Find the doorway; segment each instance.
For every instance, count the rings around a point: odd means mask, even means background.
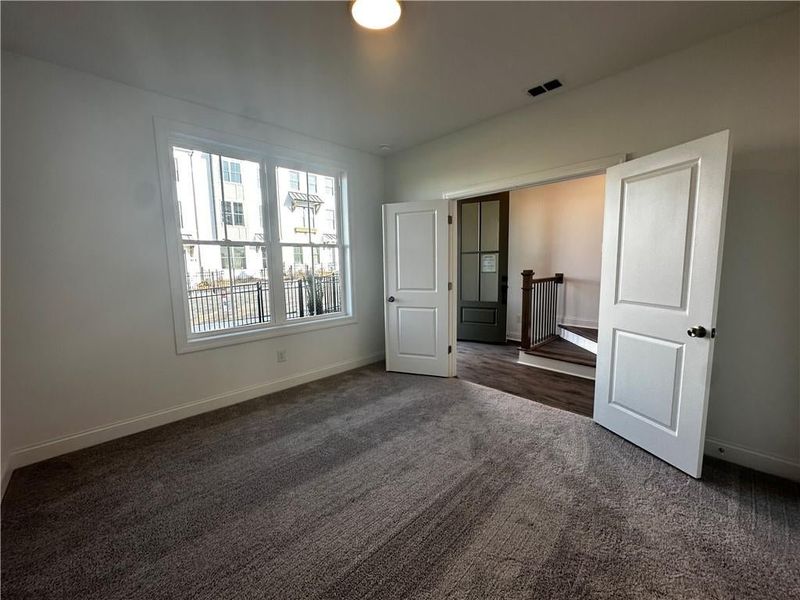
[[[607,167],[601,255],[602,280],[598,321],[601,325],[597,342],[597,381],[592,412],[594,421],[695,477],[700,477],[715,333],[715,323],[731,157],[730,132],[726,130]],[[386,294],[386,370],[445,376],[456,375],[457,296],[453,292],[458,249],[450,230],[456,200],[479,195],[475,189],[407,206],[384,205],[384,290]],[[605,159],[597,159],[589,169],[586,163],[533,176],[532,182],[562,181],[589,172],[598,173]],[[522,319],[531,318],[533,269],[524,272]],[[486,183],[480,192],[524,187],[518,178],[504,184]],[[521,361],[535,332],[522,326]],[[558,318],[558,295],[542,315]],[[545,278],[550,285],[561,279],[560,273]]]
[[[604,198],[604,174],[582,176],[461,200],[457,203],[458,313],[457,374],[460,378],[586,416],[592,416],[593,405]],[[534,334],[534,343],[524,341],[523,329]],[[524,307],[526,292],[530,304]],[[519,352],[524,342],[526,353]]]

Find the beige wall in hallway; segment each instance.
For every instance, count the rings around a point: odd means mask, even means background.
[[[570,324],[596,326],[598,317],[605,175],[590,177],[512,191],[510,195],[509,226],[509,290],[507,334],[510,339],[519,339],[521,310],[521,270],[533,269],[538,277],[548,277],[559,271],[565,274],[565,282],[560,292],[559,319]]]

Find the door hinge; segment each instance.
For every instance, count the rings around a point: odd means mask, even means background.
[[[448,354],[451,354],[452,352],[452,347],[450,344],[448,347]]]
[[[448,215],[448,224],[452,224],[453,223],[453,219],[452,215]]]
[[[453,285],[452,282],[448,282],[448,291],[451,291],[453,289]]]

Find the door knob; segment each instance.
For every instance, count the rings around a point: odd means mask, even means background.
[[[389,296],[387,299],[388,302],[393,302],[395,301],[395,297],[393,296]]]
[[[702,338],[706,336],[707,330],[702,326],[696,326],[687,330],[688,336],[696,338]]]

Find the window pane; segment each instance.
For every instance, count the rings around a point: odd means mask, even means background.
[[[269,283],[266,266],[266,247],[230,247],[215,245],[202,245],[184,244],[184,260],[190,331],[196,333],[222,330],[269,322],[271,313],[269,301]]]
[[[324,181],[322,192],[320,196],[323,202],[319,209],[318,216],[318,226],[317,231],[312,237],[312,242],[320,244],[334,244],[338,243],[337,229],[337,201],[335,189],[335,178],[324,176],[317,176]]]
[[[338,265],[338,248],[303,246],[284,246],[283,251],[283,280],[287,319],[295,319],[331,313],[341,312],[342,308],[340,275]]]
[[[173,147],[173,154],[176,170],[180,172],[180,178],[175,182],[182,224],[180,233],[183,240],[223,240],[228,239],[237,241],[264,242],[264,231],[262,215],[262,190],[259,163],[231,158],[185,148]]]
[[[335,185],[335,178],[312,173],[301,172],[279,167],[276,173],[280,223],[280,238],[282,243],[300,243],[337,244],[337,221]]]
[[[223,176],[223,180],[229,183],[242,184],[242,180],[241,165],[238,161],[234,161],[230,159],[223,159],[222,164]]]

